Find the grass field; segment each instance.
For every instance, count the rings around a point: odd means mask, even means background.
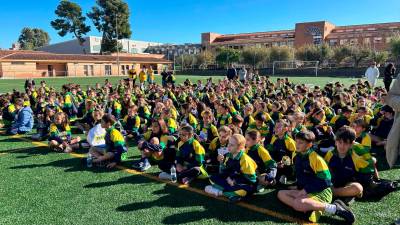
[[[45,80],[49,87],[53,87],[59,90],[63,84],[70,83],[77,83],[81,85],[81,87],[85,88],[88,86],[93,86],[97,83],[103,84],[105,79],[108,78],[113,84],[117,84],[119,80],[124,77],[83,77],[79,78],[73,77],[66,78],[39,78],[34,80],[38,86],[41,80]],[[349,78],[325,77],[291,77],[289,78],[292,82],[299,83],[305,83],[311,85],[317,85],[322,86],[329,82],[341,82],[348,86],[349,85],[357,82],[357,79]],[[8,92],[14,89],[23,90],[25,79],[0,79],[0,93]],[[204,81],[210,77],[204,76],[176,75],[177,83],[181,83],[187,78],[194,82],[198,80],[202,80]],[[213,76],[214,80],[222,79],[225,77],[219,76]],[[156,82],[161,82],[160,76],[156,76]],[[378,85],[383,85],[382,80],[378,80]],[[277,76],[271,78],[272,81],[276,81]]]
[[[278,202],[276,195],[276,190],[270,189],[261,194],[257,194],[250,199],[238,204],[232,204],[221,198],[216,199],[205,194],[202,190],[207,183],[199,180],[189,187],[162,182],[156,178],[158,169],[154,167],[144,174],[128,169],[133,161],[139,158],[139,153],[136,147],[131,144],[129,150],[129,160],[124,162],[123,166],[111,171],[103,169],[88,169],[82,162],[85,151],[71,154],[50,153],[46,146],[46,142],[33,142],[25,136],[11,136],[0,135],[0,224],[13,225],[24,224],[138,224],[282,224],[303,223],[306,219],[305,215],[294,211]],[[396,219],[400,217],[400,192],[394,192],[379,201],[358,201],[351,206],[357,217],[357,224],[390,224]],[[378,151],[379,167],[382,178],[395,179],[400,179],[400,167],[389,170],[384,162],[383,153]],[[342,221],[334,217],[322,217],[320,223],[325,224],[342,224]],[[59,79],[52,79],[47,82],[57,86],[68,81]],[[20,87],[24,81],[11,81],[13,86]],[[92,79],[79,79],[78,83],[96,82]],[[301,81],[311,83],[307,78],[294,78],[293,81]],[[0,80],[1,91],[3,87],[5,80]],[[323,82],[332,81],[327,77]]]

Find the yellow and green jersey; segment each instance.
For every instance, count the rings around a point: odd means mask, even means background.
[[[269,153],[262,145],[256,144],[256,145],[246,148],[246,154],[252,158],[256,163],[258,168],[259,173],[264,173],[268,170],[274,168],[276,168],[276,163],[272,158]]]
[[[64,142],[65,141],[69,141],[71,138],[71,129],[69,125],[67,123],[65,126],[61,125],[58,125],[54,123],[52,123],[49,128],[50,135],[49,140],[55,140],[60,143]]]
[[[140,127],[141,123],[140,117],[137,115],[132,116],[126,115],[123,120],[122,122],[122,126],[123,124],[125,130],[131,131],[138,132]]]
[[[331,174],[327,164],[322,157],[317,154],[313,149],[309,149],[304,153],[296,153],[293,159],[294,167],[297,180],[297,184],[298,188],[303,189],[309,194],[318,193],[332,186],[331,178]]]
[[[176,157],[177,163],[191,167],[199,167],[203,166],[204,163],[205,151],[203,147],[198,141],[191,137],[188,141],[184,142],[180,141],[178,144],[178,148]]]
[[[332,181],[335,187],[340,187],[345,185],[350,182],[354,182],[358,175],[359,174],[371,174],[374,172],[374,168],[370,161],[365,159],[361,156],[356,153],[357,149],[356,150],[357,146],[353,146],[347,153],[344,157],[340,157],[338,152],[336,148],[328,152],[325,156],[325,161],[327,162],[332,175]]]
[[[292,157],[296,150],[296,144],[294,140],[287,134],[285,134],[283,138],[279,138],[278,136],[274,135],[271,140],[269,145],[268,143],[267,148],[270,153],[271,153],[272,157],[275,161],[280,162],[284,156]]]
[[[247,181],[243,183],[255,184],[257,181],[257,174],[256,176],[257,165],[255,161],[249,156],[246,154],[244,150],[241,150],[236,156],[232,156],[234,155],[230,152],[225,155],[224,161],[222,165],[222,174],[228,177],[233,177],[236,179],[243,180]],[[240,179],[240,177],[244,178],[245,179]]]

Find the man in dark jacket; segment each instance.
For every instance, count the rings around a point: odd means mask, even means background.
[[[230,66],[232,67],[228,69],[227,74],[227,78],[230,80],[232,80],[236,78],[237,76],[237,71],[233,65]]]

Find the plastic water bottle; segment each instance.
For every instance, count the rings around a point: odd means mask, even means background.
[[[93,159],[91,154],[89,153],[88,152],[87,161],[87,167],[90,168],[93,166]]]
[[[170,170],[171,180],[171,182],[176,183],[177,181],[177,175],[175,166],[173,165]]]

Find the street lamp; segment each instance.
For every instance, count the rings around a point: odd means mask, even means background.
[[[116,13],[115,16],[116,20],[115,18],[116,31],[117,47],[117,72],[119,77],[120,74],[120,63],[119,52],[118,31],[118,13]]]

